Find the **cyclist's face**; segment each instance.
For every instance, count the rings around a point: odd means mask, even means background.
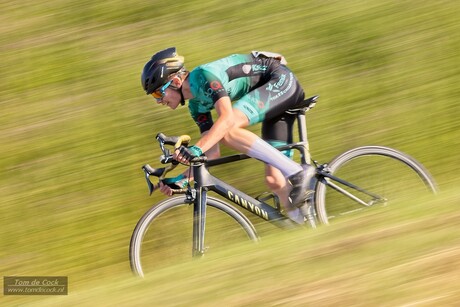
[[[176,88],[169,87],[164,91],[164,95],[161,99],[157,99],[157,103],[160,104],[170,107],[172,109],[176,109],[179,105],[181,101],[181,97],[179,92]]]
[[[181,99],[181,94],[180,96],[179,90],[175,85],[174,79],[173,79],[169,81],[158,90],[153,93],[152,95],[156,100],[158,104],[166,105],[172,109],[176,109],[180,103]]]

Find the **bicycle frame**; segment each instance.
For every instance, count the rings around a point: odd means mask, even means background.
[[[208,191],[212,191],[220,195],[229,201],[245,209],[249,212],[281,228],[290,228],[294,227],[293,222],[281,214],[279,210],[261,201],[256,199],[233,187],[212,175],[208,171],[205,163],[193,164],[192,168],[194,173],[195,187],[187,191],[186,196],[189,201],[193,203],[194,207],[193,212],[194,216],[193,235],[193,256],[201,255],[205,252],[204,239],[207,202],[206,203]],[[220,162],[212,160],[215,164],[213,165],[219,165],[236,161],[248,158],[241,155],[236,155],[223,158]]]
[[[281,228],[291,228],[295,227],[295,223],[281,214],[280,210],[250,196],[217,178],[209,173],[207,167],[225,164],[250,158],[250,157],[244,154],[237,154],[208,161],[204,163],[192,164],[195,184],[194,190],[189,189],[186,194],[188,199],[194,203],[193,248],[193,256],[202,255],[205,251],[204,241],[206,212],[206,200],[208,191],[213,191],[233,203],[255,215]],[[290,110],[291,114],[296,114],[297,118],[299,137],[299,142],[276,148],[281,151],[289,149],[297,149],[300,153],[301,164],[311,163],[311,157],[309,151],[305,113],[315,105],[318,96],[314,96],[304,101],[304,105],[294,110]],[[314,216],[314,208],[311,203],[309,213]],[[314,217],[310,216],[310,223],[314,223]]]
[[[282,214],[279,209],[272,206],[260,200],[254,198],[250,196],[212,175],[208,170],[209,167],[225,164],[252,158],[244,154],[237,154],[203,162],[192,164],[192,168],[194,176],[195,185],[193,189],[187,189],[186,196],[188,201],[194,205],[193,246],[193,256],[202,255],[205,251],[204,241],[206,212],[206,202],[208,190],[214,192],[249,212],[266,221],[280,228],[287,229],[293,228],[299,226]],[[308,143],[305,139],[299,142],[279,147],[276,148],[281,151],[289,149],[293,149],[298,150],[301,154],[302,163],[306,163],[310,158],[308,150]],[[317,227],[314,223],[315,217],[314,205],[309,203],[309,211],[307,219],[312,227]],[[319,173],[326,177],[334,177],[329,174],[321,172]],[[306,137],[306,125],[303,131]],[[300,116],[305,116],[301,113]]]
[[[244,154],[238,154],[198,163],[192,163],[195,185],[193,189],[189,187],[188,189],[178,193],[185,193],[187,202],[193,203],[194,207],[193,244],[193,256],[201,255],[205,252],[204,243],[206,213],[206,201],[208,191],[213,191],[233,203],[264,220],[269,222],[281,228],[294,228],[296,224],[282,214],[278,205],[276,208],[260,200],[256,199],[233,187],[210,174],[207,168],[212,166],[224,164],[251,158]],[[299,138],[299,142],[276,148],[281,151],[289,149],[294,149],[300,151],[300,160],[301,164],[311,164],[311,157],[309,151],[305,113],[315,106],[318,96],[313,96],[303,101],[297,106],[287,111],[288,113],[296,115]],[[169,138],[157,135],[157,138],[160,143],[160,147],[163,152],[162,163],[167,163],[172,162],[170,154],[168,150],[164,148],[164,144],[174,145],[175,148],[191,140],[188,136]],[[170,164],[164,170],[160,171],[153,169],[147,170],[151,167],[147,165],[143,167],[150,193],[155,189],[149,178],[150,175],[155,175],[162,179],[167,172],[176,166]],[[315,218],[314,205],[310,203],[307,217],[312,227],[316,227]]]

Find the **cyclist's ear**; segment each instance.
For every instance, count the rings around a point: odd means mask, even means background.
[[[172,78],[172,83],[174,87],[179,88],[182,86],[183,81],[180,76],[176,75]]]

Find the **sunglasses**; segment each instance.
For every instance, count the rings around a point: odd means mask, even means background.
[[[151,94],[158,102],[162,100],[162,99],[165,95],[165,92],[167,88],[171,85],[172,81],[171,79],[170,81],[163,85],[160,89],[156,91]]]

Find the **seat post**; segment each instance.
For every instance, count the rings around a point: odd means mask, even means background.
[[[311,159],[308,140],[307,131],[306,118],[305,113],[316,105],[316,102],[320,96],[316,95],[302,101],[285,112],[296,115],[298,130],[299,140],[296,144],[296,148],[301,152],[301,164],[311,164]]]
[[[306,122],[305,109],[301,109],[297,111],[297,124],[298,128],[299,142],[302,144],[303,148],[301,151],[301,163],[303,164],[308,163],[306,164],[311,164],[311,158],[310,154],[309,147]]]

